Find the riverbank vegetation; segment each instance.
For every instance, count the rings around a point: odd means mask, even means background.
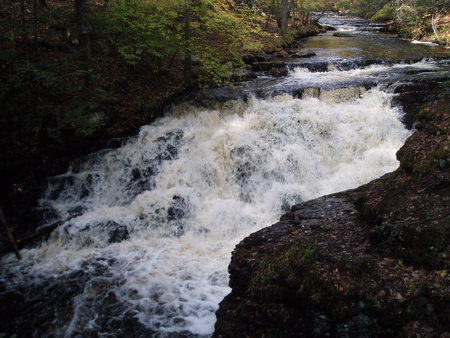
[[[446,23],[447,2],[397,1],[384,2],[355,0],[351,1],[244,0],[229,1],[193,0],[144,1],[140,0],[77,0],[69,2],[61,0],[9,0],[0,2],[0,25],[2,32],[0,39],[0,72],[2,79],[0,90],[1,109],[0,122],[0,158],[4,164],[0,172],[2,188],[7,192],[13,180],[24,180],[59,171],[65,166],[55,166],[51,159],[72,156],[104,140],[128,135],[157,116],[168,99],[190,88],[230,83],[244,73],[237,70],[243,65],[242,53],[273,53],[282,50],[284,46],[309,34],[320,13],[327,11],[354,14],[385,21],[390,29],[398,30],[403,36],[414,39],[426,39],[443,44],[448,44],[448,29]],[[22,170],[31,165],[33,170]]]
[[[395,31],[402,37],[412,40],[420,40],[446,46],[450,45],[450,28],[448,24],[450,20],[448,12],[450,4],[446,1],[421,1],[397,0],[384,2],[380,4],[376,3],[372,5],[363,1],[359,1],[353,11],[356,15],[360,15],[373,20],[385,22],[391,31]]]

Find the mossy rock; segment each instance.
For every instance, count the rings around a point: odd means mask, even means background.
[[[446,168],[450,166],[450,153],[448,149],[436,148],[429,153],[427,160],[422,162],[420,165],[413,169],[414,172],[422,175],[434,170],[441,170]]]
[[[429,109],[423,108],[416,116],[417,120],[422,122],[427,123],[431,121],[432,119],[432,115]]]
[[[333,36],[338,37],[352,37],[352,35],[348,33],[341,32],[337,32],[333,34]]]
[[[269,300],[276,299],[284,303],[293,305],[307,301],[320,302],[325,300],[334,298],[336,290],[330,282],[322,278],[319,272],[315,271],[313,258],[316,252],[315,246],[310,244],[299,242],[280,248],[274,252],[266,255],[254,272],[247,291],[247,295],[254,299]]]
[[[386,251],[402,260],[406,264],[431,269],[443,268],[439,259],[439,254],[445,250],[450,242],[450,223],[423,228],[405,227],[392,231],[389,237],[379,245],[379,249]]]
[[[396,156],[396,157],[400,164],[399,164],[401,169],[402,169],[407,173],[411,173],[413,169],[413,157],[409,151],[402,147],[397,151]]]
[[[422,175],[434,170],[438,170],[443,169],[450,166],[450,152],[448,149],[438,148],[432,150],[424,160],[420,161],[412,155],[408,149],[402,147],[397,151],[396,155],[397,159],[400,163],[400,168],[409,174],[413,173],[417,174]]]

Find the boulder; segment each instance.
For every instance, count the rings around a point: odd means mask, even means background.
[[[255,71],[268,71],[272,69],[273,68],[281,68],[286,67],[286,63],[284,62],[256,62],[252,64],[252,70]]]
[[[246,64],[251,65],[256,62],[268,62],[270,59],[270,57],[264,53],[250,53],[248,54],[244,54],[242,57],[243,62]]]
[[[286,67],[282,67],[284,68],[272,68],[270,72],[273,77],[284,77],[288,75],[288,68]]]
[[[305,49],[301,50],[292,55],[291,57],[296,58],[308,58],[316,56],[316,53],[313,51],[309,49]]]
[[[333,35],[333,36],[338,37],[352,37],[352,35],[348,33],[340,32],[335,32]]]
[[[327,31],[335,31],[338,29],[330,25],[324,24],[319,24],[320,27]]]

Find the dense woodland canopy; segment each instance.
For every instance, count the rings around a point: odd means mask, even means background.
[[[413,39],[425,39],[447,45],[450,39],[446,23],[449,1],[444,0],[169,0],[4,0],[0,2],[0,72],[2,80],[0,90],[0,131],[2,136],[1,151],[5,163],[3,177],[10,176],[16,165],[34,158],[44,159],[88,145],[92,136],[105,138],[125,135],[154,118],[157,111],[169,97],[191,87],[229,83],[234,71],[242,66],[242,53],[274,52],[305,33],[321,13],[332,11],[357,15],[388,22],[390,27],[405,37]]]

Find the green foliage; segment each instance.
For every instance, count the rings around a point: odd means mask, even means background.
[[[229,82],[231,75],[230,70],[225,61],[231,60],[234,66],[238,67],[242,65],[238,57],[239,48],[250,41],[249,37],[253,34],[259,34],[260,30],[255,21],[254,12],[245,6],[235,7],[232,12],[226,3],[220,1],[202,0],[196,2],[196,6],[191,6],[192,14],[192,36],[189,42],[189,48],[192,54],[196,56],[201,62],[203,70],[199,77],[199,82],[203,83],[211,81],[217,83]]]
[[[181,29],[179,24],[182,22],[176,6],[172,7],[172,2],[132,0],[113,0],[108,3],[107,9],[103,16],[103,33],[116,47],[120,55],[125,59],[127,63],[135,64],[145,56],[150,56],[154,62],[153,67],[157,67],[157,62],[164,58],[181,51],[182,39]]]
[[[74,129],[78,135],[88,136],[104,124],[104,120],[97,119],[92,116],[99,104],[105,97],[105,93],[99,89],[85,91],[83,80],[84,71],[77,70],[77,65],[70,62],[57,66],[44,60],[32,62],[19,59],[10,65],[15,71],[6,78],[7,84],[0,93],[0,98],[4,104],[3,117],[16,132],[23,133],[34,133],[36,138],[44,131],[51,137],[59,140],[61,130]]]
[[[386,21],[394,18],[396,14],[396,8],[395,8],[391,6],[385,6],[379,10],[373,15],[372,20],[378,21],[376,20],[385,21]]]
[[[371,1],[363,0],[359,0],[361,1],[357,1],[352,7],[352,10],[353,14],[354,14],[361,17],[369,19],[370,18],[380,9],[377,5],[377,4]]]
[[[159,1],[125,0],[111,0],[108,5],[106,12],[101,17],[103,34],[116,46],[117,51],[129,65],[144,61],[156,72],[162,68],[169,67],[169,61],[183,58],[185,54],[194,55],[200,62],[202,69],[198,82],[205,83],[212,81],[218,83],[226,81],[230,78],[230,72],[223,62],[233,59],[236,55],[238,50],[245,42],[249,35],[260,31],[253,22],[254,13],[245,6],[230,8],[229,4],[210,0],[199,0],[194,3],[182,0]],[[190,29],[188,38],[185,29],[185,10],[187,5],[190,9]]]
[[[246,41],[243,45],[243,50],[250,52],[262,52],[264,46],[262,42],[257,40],[252,41],[250,40],[251,41]]]
[[[25,2],[25,14],[28,18],[31,12],[36,9],[36,25],[27,19],[25,26],[20,23],[20,15],[11,15],[11,25],[3,26],[6,30],[7,39],[0,38],[3,44],[10,47],[0,52],[0,74],[2,81],[0,88],[0,118],[3,131],[15,140],[14,144],[28,156],[46,156],[56,149],[63,149],[68,143],[68,134],[71,139],[71,145],[92,134],[106,123],[108,117],[99,113],[101,104],[107,94],[99,88],[87,87],[85,82],[86,74],[94,75],[92,71],[85,71],[84,49],[70,44],[66,37],[66,30],[74,31],[76,26],[73,2],[61,2],[57,1],[34,9],[32,2]],[[93,18],[104,9],[100,6],[88,3],[89,12]],[[3,2],[1,6],[7,6],[4,13],[11,13],[16,4]],[[28,39],[24,41],[24,33],[28,34]]]
[[[335,4],[335,6],[338,8],[348,9],[352,6],[351,5],[349,2],[345,1],[340,1]]]
[[[396,155],[397,159],[400,163],[400,168],[404,170],[405,172],[410,173],[412,172],[413,168],[413,158],[409,151],[408,151],[403,148],[402,148],[398,150]]]
[[[423,105],[425,106],[422,106],[419,112],[416,116],[417,120],[423,123],[427,123],[431,121],[432,120],[432,116],[430,110],[428,109],[428,105]]]
[[[72,143],[91,135],[109,121],[102,108],[107,96],[105,88],[116,93],[121,91],[120,85],[128,81],[127,73],[121,69],[126,62],[130,69],[146,70],[138,76],[152,76],[151,72],[182,69],[181,59],[190,53],[195,59],[195,70],[198,82],[218,84],[229,81],[233,68],[241,66],[238,51],[249,37],[260,32],[257,11],[244,4],[238,5],[233,1],[191,0],[112,0],[102,3],[86,2],[87,15],[93,29],[90,38],[92,62],[87,66],[86,48],[72,45],[67,39],[66,30],[76,31],[76,20],[73,2],[56,1],[36,8],[36,24],[32,24],[33,2],[25,2],[27,21],[23,26],[18,12],[4,22],[5,33],[0,38],[3,45],[8,46],[0,54],[0,74],[3,80],[0,85],[1,121],[6,131],[15,137],[20,148],[25,143],[38,152],[50,144],[61,146],[66,143],[68,136]],[[127,115],[132,120],[134,114],[141,116],[156,108],[150,100],[140,97],[127,103],[133,111]],[[20,8],[12,2],[0,2],[0,12],[12,13],[14,8]],[[191,8],[191,33],[185,34],[185,15],[188,4]],[[96,83],[87,80],[95,79],[96,74],[102,74],[102,78]],[[116,68],[108,69],[110,63]],[[110,57],[116,58],[112,64]],[[124,81],[117,81],[120,76]]]

